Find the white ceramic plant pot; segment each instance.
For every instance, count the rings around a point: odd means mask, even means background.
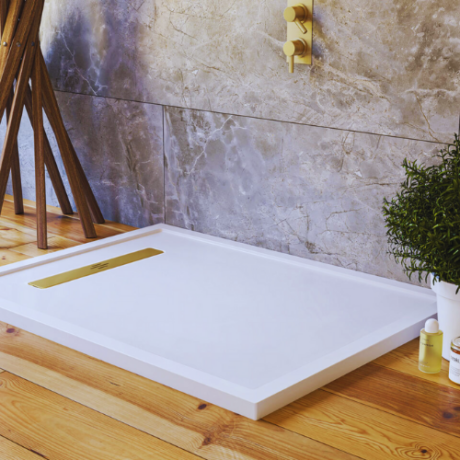
[[[445,282],[439,282],[433,283],[433,276],[431,276],[431,285],[433,290],[437,296],[437,301],[438,319],[440,330],[443,331],[443,357],[450,362],[450,353],[451,341],[455,338],[460,336],[460,290],[457,295],[457,286],[453,284]]]

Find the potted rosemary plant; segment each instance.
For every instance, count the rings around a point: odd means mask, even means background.
[[[460,141],[456,134],[454,143],[441,150],[438,155],[439,163],[433,166],[428,166],[404,160],[403,165],[406,177],[398,194],[390,201],[385,199],[383,210],[386,222],[390,253],[403,267],[410,279],[415,274],[420,281],[428,281],[429,275],[431,285],[437,296],[438,318],[440,329],[444,332],[443,357],[449,361],[451,340],[460,335],[460,152]]]

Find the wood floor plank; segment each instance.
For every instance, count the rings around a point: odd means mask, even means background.
[[[62,214],[61,208],[48,204],[47,203],[46,208],[48,212],[52,212],[56,214]],[[32,207],[30,208],[36,209],[36,204],[33,200],[24,199],[23,198],[24,206]],[[5,197],[5,201],[11,202],[14,203],[14,198],[12,195],[6,194]]]
[[[443,359],[442,364],[442,371],[438,374],[426,374],[418,370],[419,346],[419,340],[418,338],[375,360],[374,363],[397,371],[411,375],[443,385],[449,386],[456,389],[460,389],[460,385],[454,383],[448,378],[449,368],[449,362]]]
[[[1,215],[0,217],[0,227],[10,229],[14,229],[31,236],[35,236],[36,234],[35,230],[32,229],[26,226],[18,224],[18,223],[4,219]]]
[[[0,375],[0,435],[28,449],[36,452],[50,460],[148,460],[173,459],[190,460],[197,459],[197,457],[156,438],[121,423],[14,375],[5,372]]]
[[[0,459],[5,460],[43,460],[42,456],[34,453],[20,446],[1,436],[0,437]]]
[[[0,225],[0,248],[5,249],[11,249],[28,243],[32,243],[36,241],[36,236],[32,231],[32,234],[28,231],[24,229],[11,228],[9,225]]]
[[[334,393],[405,418],[460,437],[460,390],[431,382],[374,364],[370,363],[327,385],[325,389]]]
[[[98,238],[87,239],[84,234],[79,220],[69,216],[47,212],[48,233],[58,235],[83,243],[93,241],[122,233],[122,231],[105,224],[94,224],[98,235]],[[15,223],[32,229],[36,229],[36,219],[35,210],[28,207],[24,207],[24,214],[20,215],[14,214],[14,204],[5,200],[2,212],[2,221]]]
[[[366,460],[441,459],[452,460],[460,458],[460,439],[413,422],[336,395],[322,390],[318,390],[313,393],[268,416],[264,419],[281,427],[289,429],[353,454]]]
[[[35,257],[46,254],[56,252],[60,250],[76,246],[83,244],[82,243],[58,236],[51,236],[48,240],[48,249],[44,250],[37,247],[36,243],[30,243],[12,248],[11,250],[18,253],[26,255],[30,257]]]
[[[126,232],[131,231],[136,229],[135,227],[124,224],[114,222],[110,221],[106,221],[104,225],[105,227],[112,228],[121,232]],[[62,213],[60,208],[55,206],[47,205],[47,211],[53,213],[57,215],[61,215]],[[24,199],[24,205],[32,209],[30,210],[36,210],[36,203],[30,200]],[[5,201],[10,201],[8,202],[14,203],[14,198],[10,195],[5,195]],[[78,213],[74,213],[73,215],[69,216],[74,219],[79,220]]]
[[[30,259],[30,257],[26,255],[15,252],[11,250],[5,249],[0,249],[0,266],[4,266],[13,263],[25,260]]]
[[[12,373],[132,426],[209,460],[304,460],[347,460],[355,457],[300,435],[265,422],[255,422],[159,384],[97,360],[44,339],[12,326],[0,322],[0,367]]]

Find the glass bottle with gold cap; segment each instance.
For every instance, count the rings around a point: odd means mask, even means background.
[[[441,372],[442,360],[442,354],[443,332],[439,330],[439,324],[437,320],[431,318],[426,321],[425,328],[421,330],[420,338],[419,359],[419,370],[425,373],[429,373],[433,374]]]

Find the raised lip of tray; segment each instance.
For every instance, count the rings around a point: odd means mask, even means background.
[[[153,226],[117,235],[35,258],[0,267],[0,277],[96,250],[161,232],[175,233],[185,237],[273,259],[282,260],[291,264],[307,267],[323,273],[330,273],[365,283],[407,293],[419,298],[433,301],[433,306],[420,308],[420,312],[407,315],[394,322],[335,351],[255,389],[250,389],[154,354],[148,352],[44,314],[0,297],[0,311],[3,316],[0,320],[6,321],[49,339],[157,381],[196,396],[193,390],[183,389],[181,384],[176,382],[177,377],[185,379],[189,385],[200,385],[211,393],[230,395],[237,401],[255,405],[274,397],[284,391],[349,359],[354,359],[357,364],[351,367],[347,372],[367,362],[355,357],[374,348],[414,327],[418,328],[421,322],[436,313],[435,294],[429,289],[342,268],[302,258],[215,237],[163,224],[158,224]],[[162,371],[163,378],[150,377],[148,371],[140,369],[146,365]],[[137,365],[130,365],[122,363],[127,360],[135,361]],[[369,356],[378,357],[372,351]]]

